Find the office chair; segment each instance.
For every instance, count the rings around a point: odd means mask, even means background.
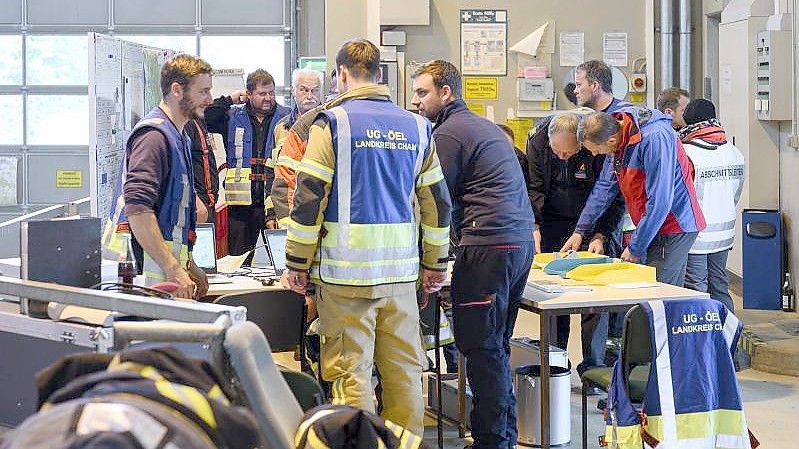
[[[636,403],[640,403],[643,399],[649,375],[651,359],[651,341],[646,313],[640,305],[636,305],[626,313],[623,326],[622,346],[620,360],[622,364],[625,383],[631,399]],[[582,387],[582,448],[587,449],[587,393],[590,388],[595,387],[607,392],[611,383],[613,367],[600,367],[587,370],[581,375]]]

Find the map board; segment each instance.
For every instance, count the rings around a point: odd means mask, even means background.
[[[136,123],[150,110],[157,105],[161,97],[160,88],[160,68],[167,60],[175,55],[175,51],[148,47],[97,33],[89,33],[89,52],[90,176],[91,215],[105,219],[109,216],[115,187],[124,158],[127,139]]]

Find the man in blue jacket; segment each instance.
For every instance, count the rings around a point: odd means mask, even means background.
[[[452,277],[453,316],[456,345],[466,358],[466,373],[475,398],[471,419],[474,448],[514,448],[517,438],[515,407],[509,364],[510,340],[531,265],[534,251],[532,239],[533,216],[522,172],[512,146],[501,130],[493,123],[469,111],[461,97],[461,77],[456,67],[448,61],[434,60],[418,68],[414,75],[414,96],[412,101],[421,114],[435,121],[433,136],[453,204],[452,227],[459,242]]]
[[[574,233],[564,245],[564,250],[579,248],[584,235],[589,234],[620,191],[624,197],[627,208],[636,227],[628,247],[624,249],[621,258],[627,262],[644,263],[656,267],[658,281],[679,286],[683,286],[688,253],[699,232],[705,228],[705,220],[698,202],[692,178],[691,163],[671,125],[671,118],[659,111],[636,107],[625,107],[612,114],[597,112],[586,117],[578,126],[578,140],[595,155],[607,154],[602,172],[591,193],[582,212]]]

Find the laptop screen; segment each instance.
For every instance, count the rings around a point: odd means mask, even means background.
[[[196,234],[196,238],[192,253],[192,257],[196,265],[202,269],[207,273],[216,273],[215,240],[214,225],[209,223],[202,223],[197,225],[195,230]]]
[[[266,230],[265,233],[266,238],[273,265],[277,273],[278,272],[282,272],[286,267],[286,244],[287,234],[286,230]]]

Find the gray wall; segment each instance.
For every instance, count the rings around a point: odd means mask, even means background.
[[[508,46],[513,45],[546,21],[554,27],[556,43],[561,31],[583,31],[585,35],[585,58],[590,59],[602,57],[602,32],[628,32],[629,64],[636,58],[645,56],[645,40],[644,29],[645,1],[611,0],[586,2],[581,0],[546,1],[496,0],[487,2],[483,0],[432,0],[430,4],[430,26],[399,26],[394,29],[407,31],[407,45],[403,47],[406,53],[406,62],[416,61],[423,62],[434,58],[447,59],[459,65],[459,9],[480,8],[508,9]],[[329,61],[338,46],[347,39],[366,36],[366,0],[327,0],[326,19],[326,48]],[[509,52],[508,59],[508,76],[499,77],[499,101],[483,101],[487,105],[494,106],[496,122],[504,122],[508,107],[516,109],[516,90],[517,56]],[[562,86],[562,79],[571,67],[560,67],[557,44],[553,60],[553,73],[557,92]],[[568,101],[559,93],[558,107],[567,107]],[[410,106],[410,87],[406,91],[407,105]],[[628,74],[631,67],[621,67]]]

